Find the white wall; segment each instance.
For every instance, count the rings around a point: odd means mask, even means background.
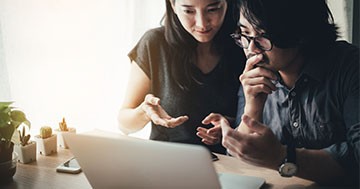
[[[0,58],[2,69],[7,70],[10,83],[11,100],[15,101],[17,106],[23,109],[32,123],[32,133],[38,133],[39,128],[44,125],[49,125],[56,129],[63,116],[67,119],[69,125],[77,128],[80,132],[98,128],[116,131],[117,127],[116,118],[123,96],[128,77],[129,65],[127,54],[140,37],[147,29],[159,26],[159,22],[165,10],[164,0],[0,0],[0,31],[3,42],[3,52]],[[0,96],[2,100],[8,100]]]

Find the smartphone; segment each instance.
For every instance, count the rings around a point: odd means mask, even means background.
[[[74,157],[70,159],[58,166],[56,169],[57,172],[69,173],[73,174],[77,174],[81,172],[82,171],[80,166]]]
[[[211,153],[212,159],[214,161],[220,160],[218,159],[220,158],[216,157],[218,156],[213,153]]]

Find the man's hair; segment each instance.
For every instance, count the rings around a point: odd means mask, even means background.
[[[259,31],[264,30],[276,47],[281,48],[287,48],[298,47],[306,54],[316,55],[326,51],[329,46],[336,41],[338,34],[337,27],[334,23],[332,15],[325,0],[240,0],[239,8],[243,15],[249,22],[253,26],[255,30]]]
[[[171,2],[175,3],[176,0],[165,0],[166,4],[166,14],[164,20],[165,34],[165,38],[171,49],[172,50],[170,66],[173,78],[182,89],[188,89],[190,85],[195,82],[199,83],[196,78],[192,75],[191,68],[194,64],[196,60],[196,48],[198,43],[194,37],[186,31],[181,24],[177,16],[172,9]],[[239,10],[237,4],[237,0],[226,0],[227,4],[227,10],[225,16],[224,21],[221,27],[217,33],[214,37],[213,42],[215,49],[222,55],[226,49],[227,51],[234,43],[230,36],[236,29],[239,16]]]

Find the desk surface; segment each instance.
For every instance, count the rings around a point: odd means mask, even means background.
[[[13,178],[13,182],[9,183],[6,185],[0,186],[0,188],[19,189],[44,188],[91,188],[91,187],[83,172],[79,174],[75,174],[57,173],[55,169],[58,165],[72,157],[72,155],[70,151],[66,149],[58,149],[57,153],[50,156],[37,155],[37,161],[27,164],[18,163],[16,173]],[[275,171],[263,168],[256,167],[245,163],[238,159],[231,157],[218,154],[219,160],[214,163],[216,170],[219,172],[235,173],[236,174],[261,177],[266,180],[266,185],[262,188],[269,188],[280,189],[284,188],[288,189],[295,188],[319,188],[313,182],[295,177],[291,178],[283,178]]]

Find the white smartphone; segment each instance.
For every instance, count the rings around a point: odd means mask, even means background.
[[[73,174],[77,174],[81,172],[82,171],[80,166],[74,157],[70,159],[58,166],[56,169],[57,172],[69,173]]]

